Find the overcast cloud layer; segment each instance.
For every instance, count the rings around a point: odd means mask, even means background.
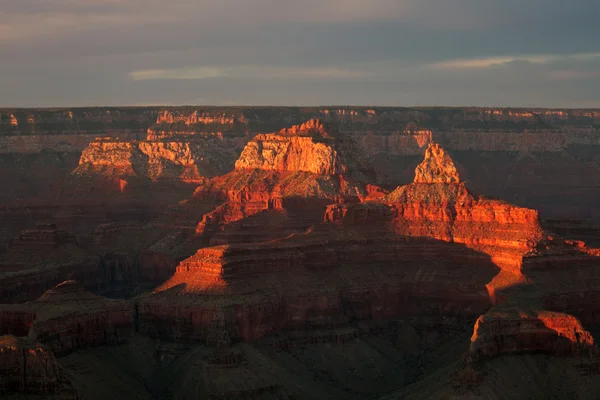
[[[45,106],[218,104],[227,105],[451,105],[575,107],[600,107],[600,0],[265,0],[0,0],[0,107]]]

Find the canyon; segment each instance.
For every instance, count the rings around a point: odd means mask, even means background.
[[[4,191],[0,196],[0,355],[3,359],[0,394],[46,398],[382,398],[495,398],[504,379],[515,383],[514,396],[532,384],[510,374],[511,369],[536,378],[533,390],[543,399],[553,390],[566,396],[599,396],[600,353],[595,345],[599,329],[600,219],[600,110],[344,107],[129,107],[119,108],[0,110],[0,158]]]

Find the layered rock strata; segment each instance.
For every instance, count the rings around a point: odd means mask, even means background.
[[[47,398],[76,399],[77,397],[62,369],[51,352],[44,346],[29,339],[6,335],[0,337],[0,395],[35,395]]]
[[[354,141],[338,134],[318,120],[311,120],[303,124],[272,134],[258,135],[247,144],[235,165],[235,171],[214,179],[196,190],[193,201],[200,202],[213,198],[221,199],[225,202],[212,212],[205,215],[196,230],[197,234],[216,237],[212,243],[226,243],[230,241],[245,240],[258,241],[276,238],[257,234],[258,239],[242,239],[243,231],[258,232],[263,217],[268,227],[270,221],[281,227],[280,237],[308,228],[311,224],[319,221],[327,204],[342,201],[356,201],[377,192],[366,183],[374,177],[374,171],[367,159]],[[243,219],[247,221],[245,226],[233,228],[240,234],[221,234],[226,226]],[[250,216],[255,216],[256,222],[251,222]],[[252,224],[258,229],[250,229]]]
[[[65,281],[47,292],[37,300],[28,303],[0,306],[0,326],[2,334],[24,335],[43,344],[55,354],[63,354],[82,347],[104,344],[117,344],[125,342],[133,332],[133,305],[127,301],[107,299],[85,291],[82,285],[74,281]]]
[[[247,240],[234,244],[203,248],[177,266],[175,274],[152,295],[139,301],[140,329],[149,335],[177,340],[205,340],[210,329],[223,329],[235,340],[256,340],[278,331],[304,329],[321,326],[341,328],[356,320],[377,320],[410,317],[432,313],[436,315],[456,315],[469,320],[491,306],[487,285],[498,272],[498,261],[502,261],[502,239],[527,226],[524,237],[513,238],[516,255],[521,256],[530,248],[526,238],[535,240],[539,232],[536,212],[506,205],[494,207],[495,203],[476,199],[464,187],[449,156],[437,145],[431,145],[412,185],[398,190],[387,196],[379,191],[378,200],[352,204],[333,204],[326,208],[324,222],[287,238],[252,244]],[[492,255],[468,249],[461,241],[463,231],[470,228],[471,239],[485,249],[499,250]],[[307,128],[297,127],[279,134],[278,141],[290,135],[294,137]],[[280,162],[276,156],[266,166],[259,156],[258,165],[268,171]],[[518,271],[520,259],[505,268]],[[173,319],[172,304],[177,297],[177,317]],[[278,202],[272,201],[272,210],[278,209]],[[320,125],[310,122],[309,130]],[[457,207],[465,210],[457,214]],[[265,221],[264,215],[256,221]]]
[[[417,166],[413,183],[399,187],[383,198],[362,204],[340,205],[331,205],[324,216],[327,221],[343,223],[350,226],[365,224],[375,220],[390,226],[398,234],[403,236],[426,237],[463,244],[470,248],[490,255],[495,264],[504,270],[514,274],[520,274],[523,256],[533,249],[542,235],[536,211],[515,206],[496,200],[491,200],[472,194],[461,180],[452,160],[439,144],[429,144],[423,162]]]
[[[544,352],[556,355],[586,355],[591,351],[596,351],[592,335],[583,327],[578,319],[570,315],[547,311],[509,310],[498,310],[493,312],[488,312],[477,320],[471,340],[470,353],[476,360],[504,355],[528,352]]]
[[[600,273],[600,249],[588,248],[584,242],[568,240],[550,236],[539,243],[535,250],[528,254],[524,261],[523,270],[529,282],[536,287],[539,300],[547,309],[559,312],[567,313],[577,316],[587,327],[595,332],[600,328],[600,317],[599,319],[600,303],[599,279]]]
[[[208,138],[191,142],[167,142],[159,141],[121,142],[110,139],[98,138],[83,151],[79,163],[79,167],[73,172],[77,176],[96,176],[124,180],[134,178],[153,181],[166,180],[197,183],[232,169],[235,153],[219,139]]]
[[[381,320],[422,315],[455,315],[466,319],[474,318],[490,306],[485,284],[493,277],[497,270],[487,256],[470,251],[463,246],[426,239],[402,238],[384,230],[357,232],[326,225],[307,233],[282,240],[253,245],[245,244],[204,248],[179,264],[174,275],[151,296],[141,299],[139,305],[140,331],[148,335],[182,341],[205,341],[211,329],[222,329],[234,340],[253,341],[282,330],[341,328],[356,320]],[[478,269],[472,263],[478,259]]]
[[[0,299],[4,302],[22,302],[35,299],[50,288],[66,279],[77,278],[87,287],[96,290],[102,286],[102,273],[98,257],[92,255],[78,245],[75,236],[60,230],[53,224],[42,224],[33,229],[25,230],[17,237],[11,240],[6,250],[0,254]]]

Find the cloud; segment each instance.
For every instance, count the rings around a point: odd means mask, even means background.
[[[226,71],[215,67],[197,67],[195,68],[185,68],[163,69],[157,69],[141,70],[130,72],[129,75],[134,81],[149,80],[154,80],[159,79],[163,80],[168,79],[207,79],[226,76]]]
[[[523,62],[531,64],[548,64],[553,62],[566,61],[589,61],[600,57],[600,53],[592,53],[566,54],[532,55],[516,55],[493,57],[462,59],[456,59],[447,61],[443,61],[429,64],[428,68],[436,70],[453,70],[476,69],[482,69],[506,65],[512,63],[519,62]]]
[[[62,34],[118,27],[129,27],[154,23],[159,24],[192,23],[209,27],[228,25],[248,26],[279,25],[290,23],[327,23],[382,20],[391,20],[411,17],[411,9],[416,9],[414,0],[371,0],[368,4],[361,0],[304,0],[299,2],[280,0],[172,0],[167,3],[161,0],[0,0],[0,42],[36,37],[42,40]]]
[[[594,104],[600,97],[598,45],[600,1],[596,0],[386,0],[169,0],[0,0],[0,105],[142,104],[160,101],[171,104],[195,104],[200,93],[206,104],[230,102],[272,104],[350,103],[375,104],[550,104]]]
[[[270,66],[248,66],[222,67],[203,66],[199,67],[164,69],[139,70],[130,72],[129,77],[135,81],[150,80],[199,80],[223,77],[238,78],[248,78],[252,79],[269,78],[290,79],[294,78],[303,79],[322,79],[345,78],[354,78],[366,76],[365,72],[357,70],[347,69],[335,67],[292,67]]]

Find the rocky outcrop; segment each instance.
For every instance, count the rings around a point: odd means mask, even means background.
[[[92,289],[98,289],[102,284],[102,273],[98,257],[92,255],[79,246],[75,237],[68,233],[57,229],[55,224],[42,224],[33,229],[23,231],[18,237],[12,239],[6,250],[0,254],[0,299],[4,302],[22,302],[35,299],[50,288],[66,279],[73,278],[80,279],[85,286]]]
[[[578,319],[570,315],[546,311],[499,310],[486,313],[477,320],[471,340],[470,354],[477,360],[511,354],[530,352],[543,352],[555,355],[585,355],[594,348],[594,340],[591,334],[583,328]]]
[[[489,200],[472,194],[460,179],[455,166],[448,154],[437,144],[430,144],[426,151],[424,161],[416,167],[414,183],[399,187],[383,198],[365,204],[331,205],[325,216],[326,220],[334,222],[338,221],[348,225],[360,225],[372,220],[384,221],[398,234],[403,236],[428,237],[451,242],[461,243],[475,250],[489,254],[498,266],[518,275],[522,265],[522,257],[532,250],[542,236],[537,211],[518,207],[496,200]]]
[[[158,288],[129,302],[108,300],[86,292],[72,281],[56,287],[36,302],[0,306],[1,332],[33,338],[59,354],[90,345],[121,344],[136,326],[141,334],[166,341],[201,342],[220,349],[201,363],[202,368],[238,368],[248,374],[243,356],[228,349],[237,342],[262,340],[278,353],[325,343],[344,348],[366,335],[383,333],[415,353],[414,341],[443,343],[439,337],[475,325],[470,354],[481,358],[535,351],[577,355],[594,345],[589,333],[600,327],[599,252],[582,244],[543,235],[536,211],[474,194],[487,193],[520,205],[540,207],[542,217],[552,212],[593,217],[597,205],[598,127],[600,116],[593,110],[420,109],[341,107],[300,108],[186,108],[114,110],[0,110],[0,150],[7,205],[0,210],[3,237],[24,221],[57,220],[86,240],[78,244],[72,236],[46,225],[6,243],[0,274],[0,293],[12,302],[30,300],[57,283],[74,276],[90,289],[110,282],[112,295],[129,296],[137,291],[118,291],[120,285],[143,290],[142,280],[159,284]],[[42,154],[47,147],[70,154],[85,148],[71,188],[62,187],[59,173],[44,174],[46,160],[57,158],[57,171],[74,169],[56,153]],[[271,379],[227,391],[209,382],[207,393],[218,396],[255,394],[254,390],[277,391]],[[374,164],[388,175],[385,190],[375,185]],[[192,198],[173,188],[173,183],[199,187]],[[595,236],[594,221],[576,229],[587,239]],[[37,170],[35,179],[13,173],[25,165]],[[93,179],[104,180],[122,194],[106,190]],[[41,178],[50,189],[39,195],[36,184]],[[37,198],[23,207],[21,193]],[[86,194],[80,198],[72,194],[79,188]],[[207,373],[208,381],[223,375]],[[23,187],[11,192],[14,181]],[[106,137],[88,145],[94,136]]]
[[[303,124],[284,129],[275,134],[260,134],[247,144],[235,165],[236,170],[249,169],[257,169],[284,172],[309,172],[317,175],[362,174],[373,179],[374,172],[368,160],[354,141],[337,134],[319,120],[309,120]]]
[[[99,138],[89,145],[83,152],[78,167],[73,173],[77,176],[101,176],[120,179],[136,178],[144,180],[167,180],[187,182],[201,182],[205,179],[229,171],[233,166],[235,153],[219,139],[207,139],[202,141],[188,142],[153,142],[149,141],[135,142],[121,142]]]
[[[5,335],[0,337],[0,395],[35,395],[47,398],[76,399],[76,395],[62,368],[56,360],[53,354],[44,346],[30,339]]]
[[[166,123],[167,124],[171,124],[181,122],[188,126],[196,124],[216,124],[231,125],[235,123],[247,123],[247,121],[243,114],[238,115],[226,113],[220,113],[200,112],[197,109],[188,115],[181,113],[169,111],[163,111],[157,116],[156,124]]]
[[[127,341],[133,330],[133,305],[127,301],[107,299],[85,291],[82,285],[75,281],[66,281],[47,291],[38,299],[29,303],[0,306],[0,317],[5,318],[16,315],[20,317],[19,324],[28,324],[27,336],[43,344],[55,354],[63,354],[82,347],[104,344],[118,344]],[[0,320],[1,334],[22,332],[25,325],[17,326],[14,321]]]
[[[438,183],[447,184],[460,182],[457,170],[451,158],[439,144],[435,143],[428,146],[425,152],[425,156],[423,161],[416,169],[415,174],[414,183],[435,184]]]
[[[367,184],[370,178],[374,179],[374,171],[360,149],[353,140],[345,138],[318,120],[312,120],[303,124],[286,129],[274,134],[258,135],[245,147],[232,172],[214,179],[199,187],[194,195],[194,202],[203,202],[212,199],[221,199],[224,203],[203,217],[196,230],[197,234],[211,237],[225,229],[234,222],[244,220],[261,232],[260,219],[253,223],[249,218],[261,214],[268,219],[264,221],[268,227],[270,221],[280,226],[279,238],[295,232],[301,232],[312,224],[320,221],[325,207],[329,203],[344,201],[355,201],[373,195],[379,195],[376,189]],[[211,243],[227,243],[233,235],[222,236]],[[245,236],[249,238],[255,236],[256,230],[252,230]],[[266,238],[258,232],[258,237]]]

